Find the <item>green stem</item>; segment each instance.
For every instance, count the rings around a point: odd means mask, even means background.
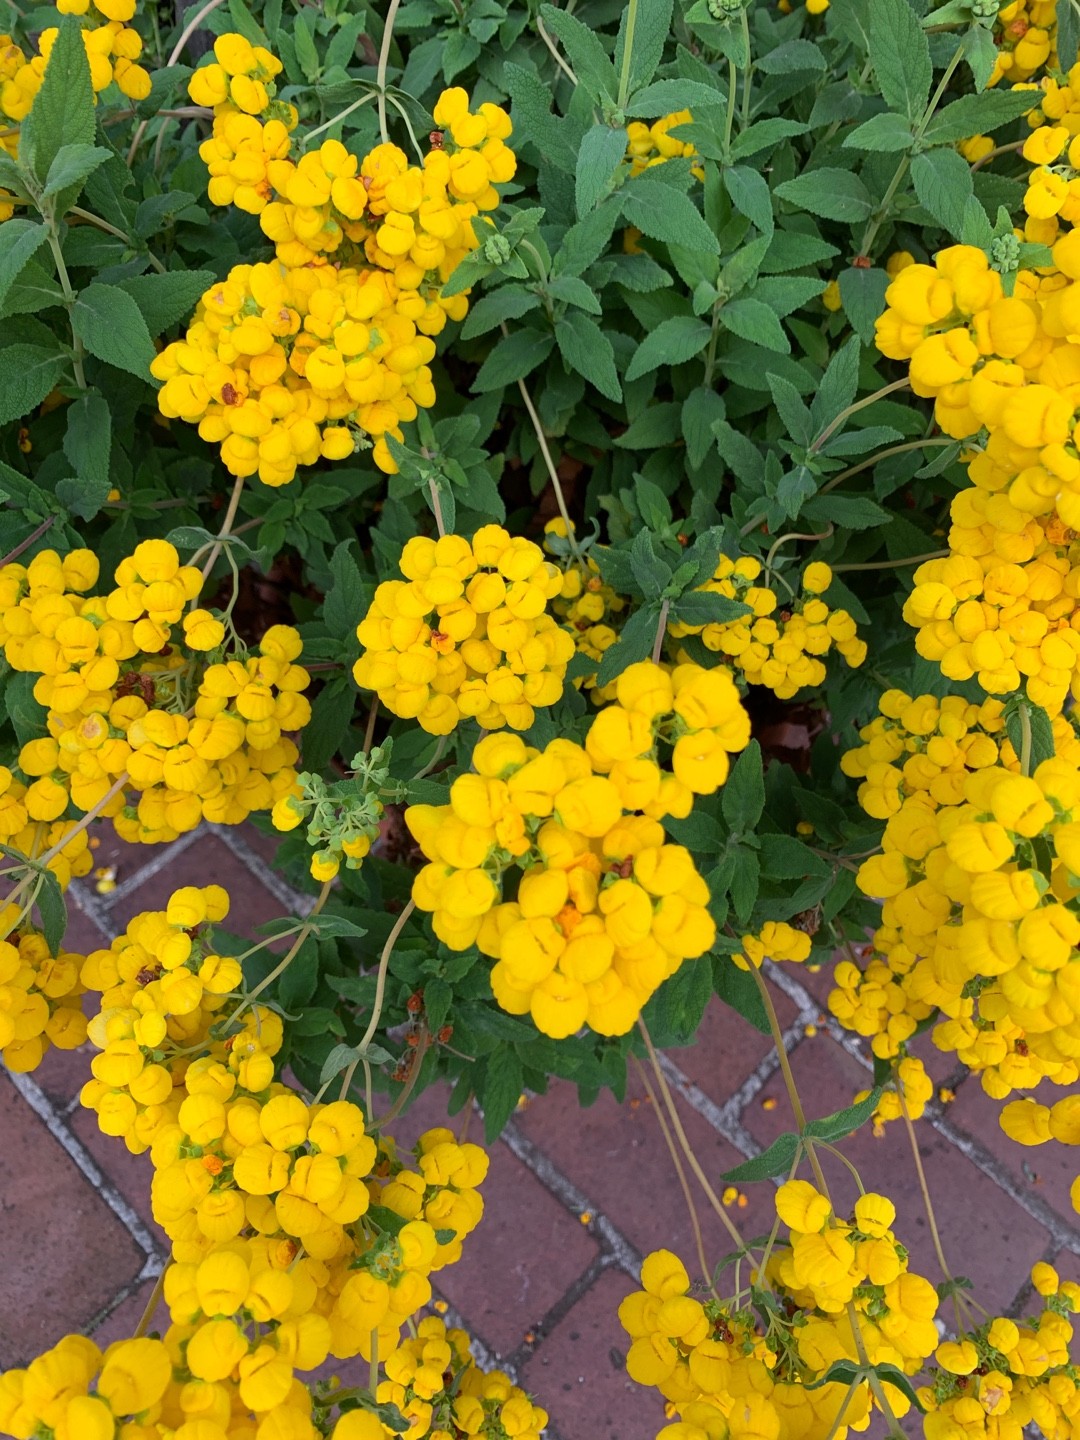
[[[668,615],[670,608],[670,602],[666,597],[662,602],[658,620],[656,634],[652,651],[652,660],[654,664],[659,664],[666,628]]]
[[[76,297],[63,256],[62,248],[56,226],[55,218],[50,214],[47,218],[47,240],[54,259],[58,278],[70,318]],[[84,366],[85,351],[82,341],[72,325],[72,361],[75,381],[79,389],[85,391],[87,387]]]
[[[728,91],[723,148],[725,159],[729,155],[733,129],[736,104],[737,76],[737,71],[734,60],[729,57],[728,62]]]
[[[386,107],[386,77],[395,21],[401,0],[390,0],[385,22],[378,62],[377,75],[378,118],[382,142],[387,144],[389,139],[387,126]]]
[[[895,455],[929,447],[951,446],[957,443],[950,437],[925,437],[921,439],[894,445],[877,452],[868,458],[840,472],[819,489],[818,495],[823,495],[829,493],[845,480],[875,466],[880,462]]]
[[[814,455],[850,417],[874,403],[900,390],[908,388],[909,382],[906,377],[884,386],[847,406],[833,419],[810,445],[808,451],[808,457]]]
[[[134,250],[139,250],[139,243],[129,236],[126,232],[93,213],[76,206],[72,206],[69,213],[89,224],[124,241]],[[148,249],[143,252],[156,272],[160,274],[167,273],[165,265]]]
[[[243,1000],[227,1021],[225,1028],[230,1029],[244,1012],[261,994],[283,974],[297,954],[313,928],[313,923],[323,908],[330,893],[332,882],[328,880],[323,884],[318,897],[300,929],[292,945],[279,963]]]
[[[367,1049],[378,1026],[384,1002],[386,979],[389,961],[396,942],[416,907],[414,902],[411,898],[400,914],[391,931],[381,953],[376,982],[376,992],[372,1012],[368,1026],[358,1047],[362,1055]]]
[[[306,132],[303,143],[306,148],[314,138],[342,122],[351,115],[376,98],[377,92],[373,90],[356,101],[313,130]]]
[[[741,129],[745,129],[749,125],[751,93],[751,81],[753,69],[753,63],[750,57],[750,37],[747,6],[744,5],[740,11],[740,23],[747,56],[747,66],[743,76],[743,85],[741,115]]]
[[[634,42],[639,0],[628,0],[626,28],[617,102],[617,109],[624,109],[629,93]]]
[[[1021,765],[1021,771],[1024,776],[1030,776],[1031,770],[1033,738],[1030,714],[1026,702],[1021,702],[1018,710],[1020,722],[1022,742],[1020,759]]]
[[[915,556],[889,561],[842,564],[831,567],[834,573],[854,571],[862,571],[891,569],[920,564],[926,561],[948,557],[951,552],[946,549],[933,552],[928,552]]]

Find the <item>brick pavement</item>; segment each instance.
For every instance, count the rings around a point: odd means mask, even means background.
[[[666,1241],[692,1264],[693,1250],[686,1207],[647,1096],[633,1077],[624,1104],[608,1095],[582,1112],[573,1086],[556,1081],[545,1096],[527,1098],[493,1152],[485,1219],[460,1263],[437,1277],[451,1316],[475,1335],[478,1358],[509,1369],[552,1413],[551,1440],[649,1440],[663,1422],[659,1399],[629,1382],[624,1369],[626,1343],[615,1310],[633,1286],[642,1253]],[[104,1343],[131,1333],[160,1273],[165,1251],[148,1213],[149,1163],[101,1134],[77,1101],[90,1056],[52,1052],[33,1076],[0,1076],[0,1367],[20,1364],[70,1330],[82,1330]],[[1026,1274],[1035,1259],[1046,1258],[1077,1279],[1080,1235],[1066,1195],[1076,1160],[1056,1143],[1026,1152],[1006,1141],[977,1082],[952,1080],[958,1098],[919,1123],[920,1146],[949,1259],[975,1280],[981,1303],[1021,1315],[1031,1299]],[[232,922],[241,930],[306,904],[272,869],[272,844],[254,831],[206,827],[172,846],[153,850],[124,847],[103,833],[97,859],[118,866],[119,888],[106,898],[79,882],[70,890],[73,949],[101,946],[136,911],[157,906],[175,885],[213,877],[234,895]],[[707,1013],[697,1046],[662,1057],[685,1130],[711,1180],[791,1127],[775,1054],[769,1041],[716,1001]],[[788,1050],[808,1108],[819,1116],[843,1107],[868,1076],[865,1047],[824,1020],[820,1007],[827,980],[787,968],[771,976]],[[905,1133],[895,1125],[878,1141],[865,1130],[843,1145],[869,1185],[880,1182],[899,1204],[901,1234],[925,1274],[938,1278]],[[445,1092],[425,1094],[394,1128],[402,1141],[445,1119]],[[768,1228],[769,1188],[757,1184],[729,1212],[748,1236]],[[698,1209],[711,1261],[731,1246],[704,1202]],[[851,1178],[834,1166],[838,1190],[850,1200]],[[938,1056],[934,1075],[949,1078]]]

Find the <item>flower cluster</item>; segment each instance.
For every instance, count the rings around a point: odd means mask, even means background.
[[[488,736],[473,751],[474,774],[460,776],[451,786],[449,806],[409,806],[405,820],[429,862],[418,874],[412,890],[417,907],[432,913],[436,935],[454,950],[474,945],[496,961],[490,978],[497,1002],[511,1014],[530,1014],[539,1031],[560,1039],[587,1025],[602,1035],[628,1032],[648,998],[682,963],[711,949],[716,930],[707,908],[710,895],[686,848],[666,843],[660,818],[689,812],[694,793],[713,793],[728,773],[728,752],[747,743],[750,725],[726,673],[679,666],[673,675],[646,661],[618,677],[618,704],[599,713],[583,746],[557,739],[540,752],[512,736]],[[514,901],[502,901],[504,877],[511,868],[521,872]],[[658,746],[673,738],[672,771],[660,768]]]
[[[699,634],[706,649],[723,654],[748,683],[765,686],[781,698],[791,698],[803,687],[821,684],[827,671],[820,657],[835,648],[852,668],[862,664],[868,648],[858,636],[855,622],[845,609],[831,609],[821,596],[832,582],[832,571],[824,562],[812,562],[804,571],[798,596],[778,577],[791,594],[786,603],[770,585],[754,583],[762,576],[762,563],[753,557],[730,558],[721,555],[713,579],[701,588],[703,592],[738,601],[750,608],[751,613],[738,619],[694,625],[679,621],[668,627],[673,638]]]
[[[544,550],[563,564],[562,590],[552,604],[552,610],[573,639],[577,653],[584,656],[598,666],[604,654],[617,640],[629,602],[602,579],[597,563],[590,557],[574,558],[569,542],[567,523],[558,517],[545,524]],[[603,705],[613,699],[615,691],[613,682],[598,688],[595,668],[591,673],[575,678],[574,687],[586,690],[594,704]]]
[[[25,566],[13,562],[0,570],[0,644],[12,669],[38,676],[33,696],[45,709],[46,736],[25,742],[18,766],[31,781],[21,802],[29,819],[52,822],[65,814],[69,801],[84,812],[100,805],[124,839],[151,842],[174,839],[204,819],[236,825],[254,810],[267,809],[294,785],[297,748],[285,732],[302,729],[310,717],[307,671],[294,663],[302,649],[296,630],[275,625],[262,637],[257,654],[249,654],[222,619],[204,609],[183,609],[197,599],[203,580],[197,568],[181,565],[175,547],[163,540],[148,540],[116,566],[114,588],[102,596],[87,595],[99,579],[97,557],[85,549],[62,557],[47,549]]]
[[[1051,69],[1056,66],[1055,36],[1056,32],[1056,7],[1052,0],[1009,0],[999,8],[994,28],[995,45],[994,62],[988,82],[990,87],[1004,80],[1012,84],[1029,80],[1045,67]]]
[[[487,1171],[487,1154],[440,1128],[422,1134],[409,1162],[389,1138],[373,1139],[361,1110],[348,1099],[309,1103],[274,1075],[283,1030],[277,1013],[244,996],[240,963],[219,953],[214,927],[229,913],[227,892],[213,886],[176,890],[163,911],[138,914],[110,947],[85,958],[62,955],[50,974],[31,938],[24,952],[46,994],[79,993],[80,982],[102,998],[87,1033],[98,1050],[80,1100],[97,1113],[100,1128],[153,1161],[152,1208],[172,1244],[164,1291],[171,1324],[163,1339],[112,1348],[104,1357],[87,1342],[68,1340],[24,1371],[11,1371],[0,1380],[0,1429],[28,1438],[43,1424],[60,1435],[109,1439],[129,1416],[154,1440],[200,1424],[208,1437],[272,1435],[274,1440],[316,1440],[309,1393],[294,1375],[316,1369],[329,1357],[379,1359],[386,1369],[378,1399],[402,1402],[418,1437],[444,1413],[454,1415],[463,1434],[487,1434],[499,1415],[521,1437],[536,1436],[547,1420],[500,1373],[485,1377],[468,1364],[467,1343],[454,1334],[453,1387],[442,1378],[452,1364],[441,1322],[424,1320],[398,1356],[402,1327],[431,1301],[430,1274],[454,1262],[484,1212],[478,1189]],[[361,1428],[343,1416],[334,1434],[353,1440],[383,1440],[390,1430]],[[140,1373],[123,1387],[112,1376],[131,1361]],[[424,1365],[436,1351],[443,1357],[434,1386]]]
[[[791,1229],[788,1242],[773,1248],[754,1284],[768,1291],[768,1312],[779,1318],[763,1330],[758,1311],[738,1295],[734,1301],[694,1298],[688,1273],[679,1258],[664,1249],[648,1255],[641,1271],[642,1290],[629,1295],[619,1308],[620,1321],[632,1339],[625,1365],[635,1382],[656,1387],[680,1420],[661,1430],[658,1440],[745,1440],[796,1434],[814,1440],[865,1428],[873,1405],[868,1384],[820,1383],[836,1361],[888,1364],[915,1375],[938,1344],[936,1291],[928,1281],[907,1269],[907,1252],[891,1230],[896,1210],[886,1196],[870,1193],[861,1195],[848,1222],[834,1215],[829,1199],[804,1180],[789,1180],[776,1193],[777,1215]],[[900,1390],[886,1381],[883,1387],[896,1416],[905,1414],[910,1404]]]
[[[743,970],[760,969],[764,959],[802,963],[809,958],[812,946],[811,935],[785,922],[768,921],[757,934],[744,934],[741,938],[741,950],[733,956],[734,963]]]
[[[43,934],[23,922],[16,906],[9,904],[0,915],[0,933],[7,935],[0,943],[0,1059],[13,1072],[30,1072],[38,1066],[50,1046],[68,1050],[77,1048],[86,1039],[87,1027],[79,998],[85,992],[81,980],[83,956],[63,950],[53,956]]]
[[[57,9],[63,15],[77,15],[83,18],[82,34],[95,96],[115,82],[122,94],[134,101],[146,100],[151,88],[150,73],[137,62],[142,53],[142,40],[137,30],[127,24],[135,14],[137,0],[58,0]],[[55,27],[43,29],[38,38],[38,53],[28,56],[8,35],[0,34],[0,116],[18,125],[26,118],[43,81],[50,54],[58,33]]]
[[[495,185],[512,179],[517,161],[505,142],[512,127],[503,109],[487,102],[472,114],[464,90],[448,89],[435,106],[436,140],[422,167],[412,166],[399,147],[384,142],[360,159],[335,139],[290,159],[296,111],[271,99],[280,61],[232,33],[217,40],[214,61],[191,77],[191,97],[215,107],[214,131],[200,151],[210,170],[210,199],[255,214],[277,253],[273,264],[240,265],[204,295],[184,339],[168,346],[151,367],[164,384],[158,401],[163,415],[198,425],[201,437],[218,445],[229,472],[279,487],[320,459],[342,460],[370,447],[375,465],[390,474],[397,468],[386,438],[403,439],[401,426],[434,403],[432,337],[468,310],[467,296],[442,297],[441,289],[460,260],[479,243],[472,221],[500,203]]]
[[[1080,1386],[1068,1352],[1075,1328],[1066,1316],[1080,1309],[1080,1286],[1062,1281],[1051,1265],[1041,1261],[1032,1268],[1032,1282],[1042,1304],[1041,1313],[1022,1324],[1006,1316],[991,1316],[971,1333],[942,1343],[936,1350],[937,1366],[930,1383],[919,1388],[918,1396],[927,1413],[923,1423],[926,1440],[941,1440],[948,1434],[979,1440],[992,1434],[1017,1440],[1033,1424],[1046,1438],[1070,1433],[1080,1416]]]
[[[43,862],[64,890],[72,878],[86,875],[92,867],[92,857],[85,829],[75,829],[75,823],[64,818],[66,803],[58,810],[46,803],[39,803],[40,791],[31,798],[32,787],[17,779],[10,769],[0,766],[0,841],[31,860]]]
[[[389,742],[353,757],[353,774],[347,780],[328,784],[319,776],[306,772],[299,775],[294,789],[275,803],[271,818],[276,829],[286,832],[306,823],[305,837],[312,850],[310,873],[314,879],[323,882],[334,879],[343,863],[347,869],[357,870],[377,837],[384,812],[382,796],[398,795],[399,789],[390,781],[389,762],[391,746]]]
[[[533,724],[536,708],[552,705],[562,696],[564,674],[575,649],[569,636],[547,612],[547,606],[561,591],[562,575],[535,544],[492,524],[480,528],[470,541],[460,536],[414,537],[405,544],[398,567],[405,579],[382,582],[356,632],[363,651],[352,672],[359,687],[375,691],[381,703],[394,714],[415,719],[428,733],[447,735],[467,716],[489,731],[506,726],[523,731]]]

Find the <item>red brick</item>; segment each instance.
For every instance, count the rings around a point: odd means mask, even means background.
[[[107,1316],[89,1332],[91,1338],[104,1350],[112,1343],[132,1337],[142,1318],[145,1309],[153,1295],[157,1282],[153,1277],[143,1282]],[[167,1309],[160,1298],[144,1332],[163,1333],[170,1323]]]
[[[93,1055],[97,1053],[93,1046],[87,1043],[75,1050],[60,1050],[51,1046],[41,1063],[31,1077],[57,1107],[64,1108],[77,1096],[83,1084],[90,1078],[90,1062]],[[88,999],[94,1003],[98,997],[92,996]]]
[[[130,1285],[142,1266],[144,1255],[118,1219],[92,1189],[57,1142],[10,1083],[0,1073],[0,1253],[5,1257],[4,1280],[0,1288],[0,1368],[24,1364],[69,1332],[81,1330],[111,1302],[117,1292]]]
[[[91,845],[95,868],[114,868],[116,872],[115,880],[119,884],[131,878],[146,865],[159,859],[163,852],[169,850],[171,846],[135,844],[122,840],[116,833],[110,821],[99,821],[91,827]],[[85,884],[93,886],[92,876],[86,876]]]
[[[546,1096],[534,1098],[518,1120],[519,1128],[643,1254],[662,1246],[677,1251],[694,1274],[699,1268],[686,1201],[657,1118],[641,1084],[632,1073],[626,1100],[621,1106],[608,1091],[587,1109],[580,1109],[575,1088],[567,1082],[555,1082]],[[744,1158],[686,1103],[675,1101],[691,1147],[715,1191],[725,1189],[719,1176]],[[709,1268],[736,1247],[684,1160],[684,1166],[700,1221]],[[758,1188],[748,1191],[749,1209],[730,1208],[727,1212],[746,1239],[768,1230],[772,1221],[770,1196]]]
[[[166,1250],[168,1242],[153,1220],[150,1202],[150,1189],[153,1170],[149,1154],[134,1155],[127,1149],[122,1139],[106,1135],[99,1129],[97,1117],[93,1111],[80,1107],[69,1119],[70,1129],[96,1163],[106,1180],[143,1220],[150,1232],[159,1240],[162,1251]]]
[[[618,1319],[618,1305],[636,1286],[621,1271],[606,1270],[539,1346],[523,1367],[522,1384],[548,1412],[561,1440],[642,1440],[655,1434],[665,1424],[662,1400],[657,1391],[637,1385],[625,1373],[625,1356],[630,1342]]]
[[[989,1309],[1010,1304],[1032,1263],[1045,1253],[1050,1235],[996,1184],[924,1120],[917,1123],[916,1131],[945,1254],[953,1273],[971,1278],[977,1299]],[[859,1171],[866,1189],[880,1189],[897,1204],[897,1237],[911,1250],[911,1267],[936,1283],[940,1277],[905,1128],[900,1121],[887,1124],[883,1138],[875,1139],[867,1126],[841,1142],[839,1147]],[[821,1037],[800,1044],[791,1061],[796,1083],[811,1118],[830,1114],[851,1103],[855,1091],[867,1087],[868,1076],[856,1061],[830,1039]],[[743,1120],[757,1139],[765,1145],[793,1126],[782,1078],[778,1075],[764,1088],[763,1097],[779,1101],[775,1109],[766,1112],[758,1101],[748,1108]],[[856,1197],[852,1178],[835,1158],[823,1152],[820,1159],[839,1210],[848,1210]]]
[[[1080,1150],[1052,1140],[1038,1147],[1022,1146],[1010,1139],[1000,1128],[999,1118],[1005,1102],[991,1100],[974,1075],[964,1086],[956,1100],[947,1110],[948,1119],[960,1129],[971,1135],[997,1158],[1020,1187],[1050,1204],[1067,1223],[1077,1230],[1077,1217],[1069,1199],[1069,1190],[1080,1169]],[[1049,1104],[1069,1093],[1066,1089],[1043,1086],[1036,1097],[1042,1103]]]
[[[490,1348],[502,1356],[512,1352],[590,1265],[599,1249],[585,1229],[501,1143],[491,1149],[491,1168],[482,1188],[486,1211],[479,1227],[465,1239],[462,1260],[436,1274],[432,1282]]]
[[[256,854],[268,864],[273,865],[283,837],[280,833],[265,834],[250,820],[237,829],[237,834]]]
[[[771,1037],[763,1034],[730,1007],[716,997],[707,1008],[693,1046],[672,1051],[672,1057],[682,1071],[718,1105],[723,1105],[773,1049]],[[796,1017],[797,1009],[783,993],[772,987],[772,995],[782,1027],[787,1028]]]
[[[243,863],[214,835],[201,837],[178,855],[175,861],[124,897],[115,907],[118,930],[122,929],[133,915],[142,911],[164,909],[172,892],[185,885],[203,886],[212,883],[223,885],[230,894],[231,908],[225,925],[231,932],[252,937],[257,926],[282,915],[285,911],[283,904],[253,876]]]

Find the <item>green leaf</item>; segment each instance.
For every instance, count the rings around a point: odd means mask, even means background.
[[[36,678],[32,673],[15,673],[9,680],[4,693],[4,706],[20,746],[47,732],[45,708],[35,699],[33,694]]]
[[[672,31],[673,0],[638,0],[635,25],[632,40],[629,71],[630,93],[633,94],[652,80]],[[616,46],[615,63],[617,68],[622,72],[630,6],[624,9]]]
[[[720,90],[704,83],[688,79],[668,79],[655,81],[633,95],[625,107],[625,112],[628,116],[652,119],[665,116],[681,110],[694,109],[722,103],[724,98]]]
[[[672,604],[672,616],[680,622],[691,625],[724,624],[739,619],[751,613],[751,609],[743,602],[706,590],[690,590],[681,595]]]
[[[751,740],[734,765],[721,792],[721,807],[724,818],[734,833],[745,834],[753,831],[763,811],[765,802],[764,775],[761,749],[757,740]]]
[[[80,19],[73,15],[61,17],[42,83],[19,133],[18,163],[44,182],[57,155],[64,146],[92,146],[95,132],[95,100]]]
[[[863,182],[850,171],[831,167],[822,167],[802,174],[777,186],[774,194],[799,208],[825,218],[854,224],[867,218],[873,207],[870,194]]]
[[[108,364],[135,375],[144,382],[150,378],[149,367],[156,352],[146,323],[134,299],[125,291],[116,286],[94,282],[77,296],[71,312],[72,329],[91,354]]]
[[[920,204],[952,237],[959,239],[964,225],[965,207],[974,190],[970,166],[957,151],[947,148],[940,148],[923,153],[914,158],[911,169],[913,185]]]
[[[865,1374],[862,1366],[856,1362],[847,1359],[834,1361],[823,1375],[813,1382],[808,1383],[804,1382],[806,1389],[817,1389],[830,1384],[840,1384],[849,1386]]]
[[[553,299],[561,301],[594,315],[600,315],[603,309],[592,288],[577,276],[561,274],[552,277],[549,283],[548,292]]]
[[[967,31],[961,42],[964,52],[965,60],[971,70],[977,92],[985,91],[995,70],[998,54],[997,46],[992,29],[981,25],[972,25]]]
[[[0,350],[0,424],[23,417],[36,408],[55,387],[68,366],[67,356],[34,344],[19,343]]]
[[[118,282],[118,287],[134,300],[145,322],[150,336],[156,338],[175,324],[190,317],[201,297],[215,282],[214,272],[203,270],[185,270],[159,274],[150,274],[131,277]]]
[[[676,444],[681,436],[681,408],[677,402],[659,402],[647,406],[623,433],[616,437],[614,443],[619,448],[632,449],[653,449]]]
[[[855,1131],[870,1118],[881,1097],[881,1088],[877,1087],[862,1100],[831,1115],[810,1121],[806,1124],[805,1133],[808,1137],[832,1143]]]
[[[994,89],[979,95],[966,95],[952,102],[935,115],[927,128],[924,138],[927,145],[950,144],[976,134],[989,133],[1027,114],[1030,108],[1031,93],[1021,89],[1007,90]]]
[[[50,953],[55,957],[60,951],[67,926],[67,911],[64,896],[57,878],[51,871],[45,870],[40,872],[42,883],[37,895],[37,904],[41,920],[44,937]]]
[[[724,328],[744,339],[771,350],[786,354],[790,352],[790,342],[774,310],[761,300],[747,296],[729,302],[720,309],[720,318]]]
[[[345,915],[323,913],[310,922],[312,930],[319,938],[363,938],[368,934],[367,930]],[[369,1048],[368,1055],[372,1053]]]
[[[789,1132],[781,1135],[761,1154],[723,1173],[720,1178],[726,1182],[737,1183],[766,1179],[789,1173],[800,1145],[798,1135]]]
[[[843,142],[843,147],[871,151],[892,152],[908,150],[914,142],[914,135],[909,121],[902,116],[888,111],[874,116],[848,133]]]
[[[869,7],[869,53],[881,95],[890,109],[903,113],[912,121],[920,119],[928,101],[933,72],[929,44],[916,12],[907,0],[874,0]]]
[[[330,570],[332,582],[323,602],[322,618],[331,636],[348,642],[349,649],[356,650],[356,628],[366,612],[368,598],[366,586],[358,563],[352,551],[355,541],[351,539],[337,545],[330,558]]]
[[[545,3],[540,8],[540,15],[547,30],[562,43],[570,63],[586,93],[596,102],[606,98],[612,104],[617,98],[618,84],[615,68],[595,31],[565,10]]]
[[[650,602],[659,601],[666,586],[670,583],[672,574],[670,566],[658,556],[649,529],[642,529],[635,535],[630,554],[631,564],[635,580],[645,599]],[[646,525],[653,524],[658,519],[664,524],[662,517],[643,513],[642,517]],[[638,481],[639,485],[649,483]]]
[[[812,520],[830,522],[845,529],[856,530],[866,530],[888,523],[891,517],[887,511],[866,496],[843,496],[831,493],[811,499],[803,506],[803,514]]]
[[[615,365],[614,351],[610,341],[593,319],[580,310],[570,308],[556,323],[555,332],[559,351],[566,365],[589,380],[599,391],[614,402],[622,399],[622,391]]]
[[[719,953],[713,956],[714,988],[719,998],[763,1034],[770,1034],[770,1022],[758,988],[751,974],[735,964],[732,955],[725,953]]]
[[[925,1407],[920,1400],[908,1376],[896,1365],[886,1362],[878,1362],[870,1367],[880,1380],[893,1386],[901,1392],[917,1412],[925,1414]]]
[[[885,309],[885,292],[891,282],[884,268],[865,269],[853,266],[849,266],[840,271],[839,284],[843,311],[863,344],[872,345],[874,338],[875,322]]]
[[[802,122],[779,118],[770,118],[752,124],[733,140],[730,152],[732,160],[748,158],[776,145],[785,139],[806,133],[808,127]]]
[[[1056,48],[1060,68],[1065,74],[1076,64],[1080,47],[1080,12],[1073,0],[1058,0],[1056,8]]]
[[[725,420],[726,410],[724,401],[717,391],[708,386],[700,386],[689,394],[683,403],[681,414],[681,427],[687,449],[687,455],[692,469],[700,469],[707,455],[717,442],[713,425]]]
[[[90,144],[75,143],[62,145],[51,162],[41,197],[42,201],[53,200],[54,204],[48,207],[57,217],[62,217],[76,201],[89,175],[112,156],[112,151]]]
[[[774,879],[803,879],[813,876],[823,876],[829,873],[830,867],[828,862],[817,855],[803,842],[794,837],[780,833],[768,833],[759,836],[761,843],[762,870],[766,877]]]
[[[478,1099],[483,1111],[485,1138],[489,1145],[495,1141],[514,1112],[524,1087],[524,1076],[521,1062],[514,1050],[507,1047],[501,1047],[497,1055],[485,1063],[483,1081],[478,1088]]]
[[[1018,757],[1022,757],[1025,750],[1026,729],[1030,731],[1030,772],[1045,760],[1055,756],[1055,746],[1052,724],[1045,710],[1035,704],[1024,695],[1018,693],[1007,702],[1004,716],[1007,735]],[[1027,719],[1027,728],[1024,723],[1024,715]]]
[[[646,170],[623,186],[619,193],[622,213],[626,221],[650,238],[707,254],[719,254],[718,240],[689,197],[658,176],[657,172],[668,167],[658,166]]]
[[[579,219],[593,210],[611,192],[626,155],[627,135],[625,128],[616,129],[602,123],[593,126],[583,137],[578,153],[575,177],[575,200],[576,212]]]
[[[636,351],[626,371],[626,381],[631,381],[662,366],[673,366],[689,360],[700,353],[708,345],[711,335],[711,327],[703,321],[690,316],[674,316],[660,322],[643,340]]]
[[[0,306],[2,306],[13,283],[38,249],[46,242],[48,231],[44,225],[19,218],[10,218],[0,226]]]
[[[648,658],[652,651],[660,613],[660,604],[655,602],[643,606],[631,614],[625,624],[618,640],[605,651],[597,671],[597,685],[602,687],[622,673],[629,665]]]
[[[526,377],[546,359],[555,345],[555,336],[532,328],[525,328],[513,332],[498,342],[481,367],[471,388],[478,393],[499,389]]]
[[[484,295],[472,306],[460,331],[461,339],[472,339],[495,328],[507,320],[520,318],[541,305],[541,297],[517,286],[506,285]]]
[[[774,228],[771,195],[767,181],[760,173],[747,166],[726,167],[723,173],[724,185],[737,211],[745,216],[765,234],[771,234]]]
[[[233,28],[254,46],[269,47],[270,42],[265,32],[257,22],[244,0],[229,0],[228,7]]]
[[[355,708],[357,693],[350,677],[332,680],[313,698],[311,720],[304,726],[300,740],[304,768],[318,772],[323,770],[343,746]]]
[[[347,1069],[354,1061],[358,1061],[360,1057],[359,1051],[356,1047],[343,1044],[334,1045],[324,1061],[320,1073],[320,1085],[325,1085],[337,1075]]]
[[[69,405],[63,445],[64,454],[75,469],[77,481],[62,483],[70,487],[63,493],[57,488],[58,499],[80,519],[91,520],[104,505],[111,490],[110,469],[112,418],[107,401],[97,392],[89,392],[80,396]]]
[[[792,383],[783,376],[767,373],[766,380],[775,405],[789,437],[805,448],[812,442],[815,428],[811,412]]]
[[[852,337],[833,354],[812,401],[811,410],[813,422],[819,431],[840,414],[854,399],[858,386],[860,358],[860,346],[857,338]]]

